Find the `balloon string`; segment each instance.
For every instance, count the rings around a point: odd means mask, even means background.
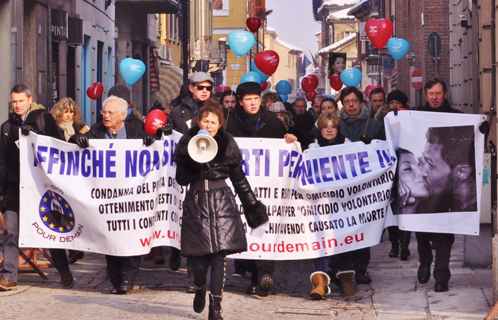
[[[238,68],[237,70],[236,68],[235,73],[231,87],[234,85],[236,80]],[[240,58],[240,56],[237,56],[237,64],[240,66],[239,62]]]
[[[379,51],[378,61],[378,65],[379,71],[378,69],[379,75],[378,83],[380,86],[381,80],[381,75],[380,71],[381,67],[381,58],[380,53]]]

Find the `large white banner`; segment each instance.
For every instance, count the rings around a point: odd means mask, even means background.
[[[393,204],[397,212],[397,223],[402,230],[442,233],[453,233],[475,235],[479,235],[479,217],[481,209],[481,194],[483,175],[484,136],[479,130],[479,125],[487,118],[483,115],[457,114],[413,111],[400,111],[397,116],[390,112],[385,119],[386,135],[397,151],[399,166],[398,170],[397,191],[400,195]]]
[[[115,255],[135,255],[148,253],[150,247],[164,245],[180,248],[182,203],[186,190],[175,182],[175,167],[171,160],[175,145],[181,136],[175,132],[172,136],[149,147],[144,147],[141,140],[90,140],[90,147],[86,149],[47,137],[34,134],[20,138],[21,162],[21,203],[20,246],[75,249]],[[248,251],[234,256],[242,258],[286,260],[313,258],[375,245],[379,242],[389,211],[389,203],[396,165],[395,153],[389,142],[376,140],[367,146],[361,142],[309,150],[301,154],[299,144],[288,145],[281,139],[250,139],[238,138],[238,143],[244,160],[243,168],[256,195],[267,207],[270,220],[269,229],[262,238],[252,237],[247,229]]]

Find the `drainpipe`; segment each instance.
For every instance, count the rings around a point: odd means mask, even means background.
[[[12,88],[17,82],[17,31],[17,27],[15,26],[11,28],[11,82],[10,87]]]
[[[189,63],[189,52],[188,48],[189,36],[189,20],[190,20],[188,15],[189,11],[188,9],[189,5],[189,0],[182,0],[182,32],[183,36],[182,43],[182,51],[183,73],[183,83],[188,85]]]
[[[495,38],[496,34],[495,30],[496,0],[491,0],[491,47],[491,74],[492,78],[490,107],[490,111],[489,118],[490,126],[491,128],[492,120],[496,113],[495,105],[496,95],[496,43]],[[486,150],[487,148],[487,138],[486,136],[485,145]]]

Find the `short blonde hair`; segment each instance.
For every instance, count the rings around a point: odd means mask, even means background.
[[[73,123],[81,125],[84,124],[81,109],[77,103],[73,99],[69,97],[65,97],[60,100],[54,105],[50,111],[55,120],[57,125],[60,125],[63,121],[63,115],[67,109],[74,113],[73,119]]]
[[[333,125],[340,129],[341,120],[339,116],[331,112],[327,113],[325,113],[320,115],[316,123],[317,128],[320,129],[324,127],[327,127],[329,119],[331,122],[332,120]]]

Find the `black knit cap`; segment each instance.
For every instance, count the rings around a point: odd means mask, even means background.
[[[387,102],[389,105],[390,101],[396,100],[402,103],[405,108],[408,101],[408,98],[404,92],[400,90],[394,90],[387,95]]]
[[[255,82],[246,82],[239,85],[238,86],[236,92],[240,100],[243,99],[244,96],[248,94],[254,94],[261,95],[262,91],[261,85]]]
[[[127,101],[128,104],[132,103],[131,102],[131,95],[130,91],[127,86],[118,84],[119,85],[115,85],[109,89],[108,93],[108,97],[113,96],[115,96],[123,99]]]

